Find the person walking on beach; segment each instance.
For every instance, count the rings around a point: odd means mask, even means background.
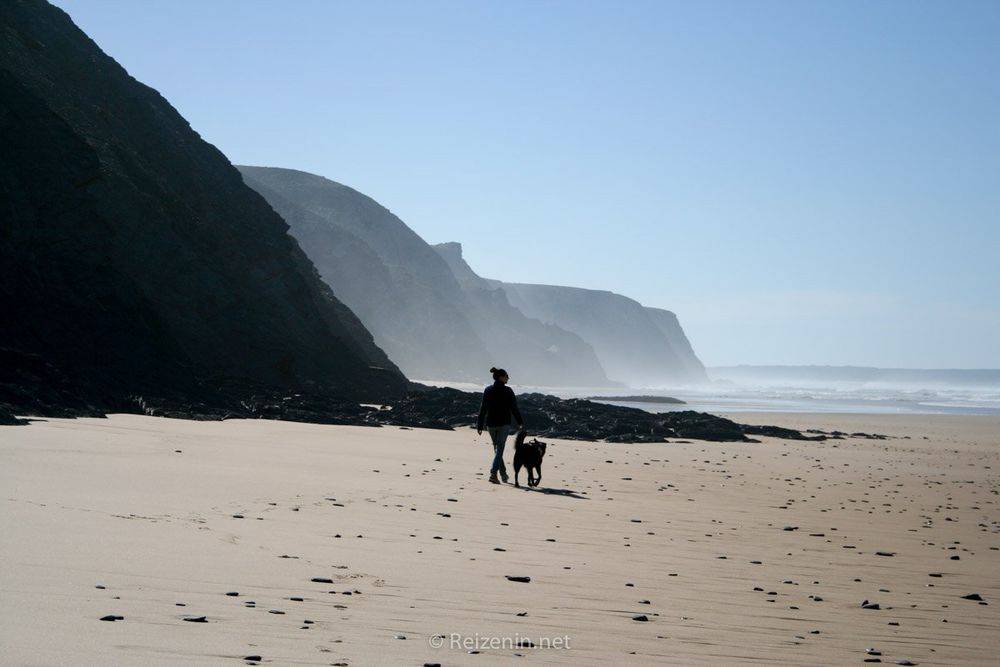
[[[517,421],[518,427],[524,429],[524,423],[518,408],[513,390],[505,385],[509,380],[508,373],[503,369],[494,367],[490,369],[495,382],[485,389],[477,423],[477,432],[482,435],[485,424],[493,443],[494,453],[489,482],[499,484],[498,473],[504,482],[508,482],[508,476],[503,459],[505,444],[510,431],[512,419]]]

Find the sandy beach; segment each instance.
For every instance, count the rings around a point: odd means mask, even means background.
[[[1000,660],[1000,511],[1000,417],[740,414],[739,421],[887,434],[888,440],[849,439],[813,442],[621,444],[551,441],[538,490],[489,485],[484,479],[490,446],[473,432],[327,426],[271,421],[198,422],[120,415],[108,419],[40,420],[26,426],[0,427],[0,599],[0,643],[5,665],[99,664],[223,664],[334,665],[506,664],[517,654],[537,664],[851,664],[988,665]]]

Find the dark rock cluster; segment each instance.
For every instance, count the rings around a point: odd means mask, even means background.
[[[811,440],[818,441],[827,440],[827,435],[820,433],[816,433],[812,435],[807,435],[795,430],[776,426],[766,426],[740,425],[745,434],[770,437],[793,440]]]
[[[0,381],[0,423],[5,416],[99,417],[114,412],[193,420],[266,419],[313,423],[379,426],[385,425],[449,430],[475,424],[481,400],[480,394],[448,388],[428,388],[417,385],[402,397],[387,397],[382,405],[360,403],[319,384],[308,384],[295,391],[251,383],[242,378],[201,382],[196,392],[139,394],[104,397],[61,390],[58,370],[38,359],[40,372],[25,382]],[[798,431],[771,426],[742,425],[722,417],[694,411],[682,411],[658,413],[578,399],[565,399],[533,392],[519,396],[520,408],[530,434],[545,437],[619,443],[662,442],[674,438],[752,442],[751,434],[799,440],[822,440],[824,435],[807,436]]]
[[[749,441],[742,426],[722,417],[691,411],[653,413],[638,409],[593,402],[582,399],[562,399],[549,395],[531,393],[520,395],[518,402],[530,434],[557,438],[615,442],[661,442],[671,438],[688,438],[719,441]],[[377,412],[371,417],[380,423],[444,429],[474,424],[480,404],[479,394],[444,388],[410,392],[405,398],[391,404],[390,409]],[[802,434],[796,431],[788,431],[803,439]]]

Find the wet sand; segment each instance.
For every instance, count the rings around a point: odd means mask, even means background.
[[[194,422],[121,415],[107,419],[49,420],[0,429],[0,648],[6,664],[211,664],[340,665],[507,664],[517,653],[535,664],[701,664],[768,663],[814,665],[912,662],[919,665],[996,664],[1000,658],[1000,418],[975,416],[739,414],[740,421],[888,434],[889,440],[848,439],[823,442],[616,444],[550,441],[539,490],[489,485],[484,475],[491,453],[487,438],[476,433],[312,425],[262,421]]]

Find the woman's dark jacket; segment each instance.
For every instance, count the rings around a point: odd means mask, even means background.
[[[489,427],[494,427],[510,425],[513,416],[519,426],[523,426],[523,419],[518,409],[514,392],[503,383],[496,382],[485,389],[476,427],[481,431],[485,424]]]

